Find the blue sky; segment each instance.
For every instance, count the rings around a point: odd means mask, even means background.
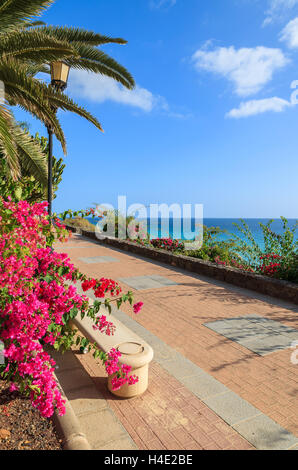
[[[205,217],[280,217],[298,218],[297,176],[298,172],[298,112],[291,85],[298,77],[298,0],[129,0],[89,0],[83,4],[78,0],[58,0],[44,16],[46,23],[81,27],[128,40],[127,46],[107,45],[104,50],[129,69],[137,83],[136,89],[130,93],[109,79],[72,70],[67,93],[98,117],[106,133],[101,133],[85,120],[71,114],[59,113],[68,143],[67,165],[54,207],[55,211],[90,207],[94,202],[116,204],[118,195],[126,195],[129,203],[182,203],[203,203]],[[38,122],[25,117],[31,124],[31,132],[45,132]],[[56,157],[63,155],[57,141],[54,148]],[[15,116],[24,120],[24,113],[18,112]]]

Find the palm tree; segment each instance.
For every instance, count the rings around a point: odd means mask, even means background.
[[[48,26],[41,22],[32,20],[56,0],[0,0],[0,80],[5,84],[5,102],[0,105],[0,153],[5,159],[11,176],[16,180],[20,175],[21,166],[33,174],[36,179],[45,185],[47,180],[47,172],[46,157],[41,147],[25,132],[17,125],[10,110],[10,106],[19,106],[43,122],[48,128],[50,126],[66,153],[66,144],[63,132],[55,111],[59,109],[74,112],[88,120],[101,130],[101,126],[97,119],[86,110],[78,105],[65,94],[38,80],[35,76],[38,72],[49,72],[51,61],[65,60],[71,67],[94,72],[111,77],[129,89],[133,88],[135,84],[133,79],[127,70],[106,54],[96,47],[108,43],[126,44],[126,41],[120,38],[112,38],[81,29],[64,27]]]
[[[127,44],[127,41],[121,38],[113,38],[82,29],[78,28],[74,28],[50,26],[45,26],[38,28],[34,28],[34,31],[43,35],[47,35],[49,38],[64,42],[71,45],[77,54],[64,60],[70,67],[78,69],[90,71],[108,76],[116,80],[129,89],[132,89],[135,85],[134,79],[126,69],[105,53],[96,47],[110,43],[114,43],[122,45]],[[41,71],[47,71],[44,69]]]

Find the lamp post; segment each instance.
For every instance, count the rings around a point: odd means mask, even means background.
[[[51,85],[54,89],[58,91],[62,91],[66,89],[67,85],[70,68],[71,67],[62,61],[56,61],[51,64]],[[53,132],[51,126],[47,126],[48,132],[49,150],[48,161],[48,213],[51,219],[52,213],[52,176],[53,154]],[[54,109],[56,113],[56,108],[54,108]]]

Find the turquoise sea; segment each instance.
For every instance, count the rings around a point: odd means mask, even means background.
[[[154,219],[150,225],[150,221],[147,222],[148,230],[151,238],[156,238],[169,237],[175,239],[175,238],[187,240],[193,238],[189,232],[191,230],[195,231],[195,220],[187,221],[188,228],[183,232],[174,227],[180,225],[177,220],[170,219],[169,222],[169,228],[161,229],[165,221],[160,219]],[[203,224],[208,227],[218,227],[221,229],[226,231],[231,234],[238,234],[242,239],[242,235],[233,224],[236,223],[240,224],[240,219],[224,218],[205,218]],[[262,230],[259,224],[261,223],[265,224],[271,219],[244,219],[248,225],[256,241],[262,246],[263,244]],[[283,234],[283,225],[281,219],[275,219],[272,224],[271,227],[273,231],[279,234]],[[289,227],[293,228],[298,219],[288,219]],[[230,236],[227,234],[220,234],[217,240],[227,240]],[[90,218],[87,220],[96,225],[97,221],[98,220]],[[298,241],[298,229],[295,236]]]

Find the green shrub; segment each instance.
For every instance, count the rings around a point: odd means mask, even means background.
[[[30,174],[27,168],[22,167],[22,161],[20,161],[21,165],[21,178],[16,181],[9,175],[7,164],[4,158],[2,158],[0,153],[0,196],[6,199],[9,197],[15,202],[22,200],[26,200],[31,203],[42,202],[47,198],[47,188],[42,186],[40,182],[36,180],[34,176]],[[62,179],[62,176],[65,166],[62,159],[57,160],[53,155],[53,168],[52,172],[53,178],[53,199],[55,199],[58,186]],[[36,133],[34,140],[39,143],[46,156],[48,153],[48,139],[44,137],[40,137]]]
[[[240,261],[239,257],[238,257],[230,251],[234,244],[230,241],[225,241],[219,240],[219,237],[227,233],[226,231],[221,229],[218,227],[208,227],[204,226],[203,239],[203,244],[201,249],[193,251],[187,251],[187,242],[185,245],[185,255],[211,262],[217,262],[219,261],[225,264],[229,264],[231,260],[236,259]]]
[[[288,221],[285,217],[281,217],[283,228],[283,232],[278,234],[272,230],[273,218],[267,224],[259,223],[262,230],[263,240],[262,246],[257,243],[247,223],[241,219],[240,224],[234,224],[242,235],[242,237],[234,234],[232,236],[234,243],[234,248],[251,266],[253,270],[269,276],[293,282],[298,282],[298,241],[296,238],[296,233],[298,226],[298,220],[292,229],[289,226]]]
[[[95,228],[96,226],[86,219],[81,217],[78,217],[74,218],[70,218],[66,220],[66,224],[73,227],[85,230],[91,231],[95,231]]]

